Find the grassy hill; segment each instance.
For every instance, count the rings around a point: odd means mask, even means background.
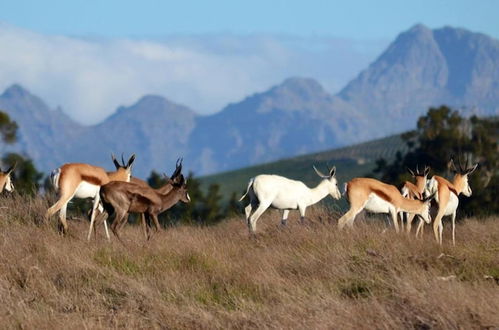
[[[337,175],[340,186],[345,182],[354,177],[366,175],[372,171],[378,158],[392,159],[399,150],[404,151],[408,148],[399,134],[355,145],[291,158],[269,163],[254,166],[207,176],[201,177],[202,188],[206,189],[211,184],[219,184],[225,201],[234,192],[241,195],[246,189],[249,179],[259,174],[277,174],[293,179],[300,180],[311,186],[317,184],[319,180],[312,167],[314,165],[323,172],[326,172],[326,165],[337,166]]]
[[[128,225],[123,230],[124,247],[113,236],[110,244],[103,239],[102,228],[98,228],[100,237],[90,243],[86,241],[87,221],[70,221],[70,234],[67,238],[57,234],[55,216],[50,223],[42,220],[48,204],[45,199],[15,195],[0,198],[0,239],[2,250],[0,257],[0,324],[7,329],[107,329],[111,328],[150,329],[338,329],[494,329],[499,327],[499,228],[496,217],[482,220],[467,219],[457,225],[457,246],[450,245],[450,226],[444,227],[444,246],[439,248],[428,229],[422,239],[396,233],[381,222],[357,221],[354,230],[339,232],[336,227],[337,215],[317,206],[311,209],[308,225],[299,225],[296,213],[285,230],[279,226],[279,216],[272,212],[264,214],[259,222],[257,239],[249,239],[246,225],[242,221],[228,220],[214,226],[177,226],[158,234],[146,245],[140,227]]]

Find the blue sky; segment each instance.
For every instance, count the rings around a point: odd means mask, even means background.
[[[75,120],[87,124],[98,123],[113,113],[119,106],[132,104],[145,94],[157,94],[189,107],[200,114],[219,112],[228,103],[237,102],[254,93],[264,91],[289,77],[298,76],[316,79],[331,94],[336,93],[378,57],[396,36],[419,22],[433,29],[448,25],[486,34],[499,39],[499,1],[486,0],[474,1],[405,1],[399,0],[355,1],[333,1],[313,0],[303,1],[263,0],[241,1],[218,0],[196,1],[121,0],[83,1],[78,0],[54,1],[17,0],[0,2],[0,92],[16,82],[47,102],[51,108],[60,107]]]
[[[432,28],[448,25],[464,27],[474,31],[486,33],[497,38],[499,37],[499,1],[491,0],[467,1],[459,0],[451,1],[433,0],[413,1],[391,0],[361,1],[337,1],[315,0],[300,1],[268,0],[236,1],[238,0],[175,1],[144,0],[140,1],[120,0],[85,1],[79,0],[40,1],[36,0],[17,0],[15,1],[1,1],[0,6],[0,19],[14,25],[43,33],[85,36],[92,35],[114,37],[155,37],[167,34],[187,34],[224,33],[246,34],[263,33],[301,35],[328,35],[345,38],[364,39],[390,39],[400,32],[417,23],[422,23]]]

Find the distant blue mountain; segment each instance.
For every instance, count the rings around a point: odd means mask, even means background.
[[[362,112],[387,133],[399,132],[405,129],[413,127],[416,119],[427,111],[428,107],[445,104],[461,110],[465,114],[493,115],[499,113],[499,41],[482,34],[470,32],[466,30],[447,27],[441,29],[431,30],[422,25],[416,25],[408,31],[400,34],[384,53],[355,79],[348,84],[338,95],[343,100]]]
[[[111,169],[110,154],[138,153],[134,172],[140,177],[147,177],[152,169],[169,172],[178,157],[185,157],[185,166],[198,174],[212,173],[311,152],[338,147],[414,128],[417,118],[426,112],[429,107],[445,104],[461,110],[464,114],[499,115],[499,41],[482,34],[449,27],[431,30],[420,24],[403,33],[369,66],[336,95],[330,95],[314,79],[290,78],[264,92],[255,94],[237,103],[230,104],[214,115],[200,116],[186,107],[171,102],[160,96],[145,96],[132,106],[119,108],[116,113],[97,126],[83,126],[74,122],[60,110],[52,110],[40,99],[17,84],[9,88],[0,96],[0,109],[10,114],[20,125],[19,143],[4,150],[20,150],[33,158],[40,169],[48,171],[65,162],[87,162]]]

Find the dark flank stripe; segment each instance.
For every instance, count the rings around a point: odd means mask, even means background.
[[[88,176],[82,175],[82,180],[95,185],[102,185],[102,181],[97,178],[92,176]]]
[[[387,194],[380,190],[374,189],[371,190],[378,196],[384,200],[391,203],[391,199]]]

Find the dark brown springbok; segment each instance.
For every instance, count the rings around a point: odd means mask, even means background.
[[[157,190],[164,195],[173,189],[173,183],[176,178],[181,175],[182,167],[182,158],[178,158],[176,163],[176,167],[170,178],[165,174],[163,174],[166,180],[165,184]],[[145,238],[148,240],[151,238],[150,231],[151,224],[147,222],[143,212],[141,215],[141,221]],[[129,182],[146,188],[151,188],[147,182],[141,179],[132,176]],[[98,223],[106,220],[107,214],[98,211],[98,214],[96,218]],[[156,232],[158,232],[162,230],[161,226],[158,221],[153,219]],[[122,165],[117,162],[116,161],[115,165],[117,169]],[[122,223],[127,223],[126,218]],[[122,162],[124,165],[123,155],[122,157]],[[89,240],[91,231],[89,229]],[[95,233],[95,231],[95,224],[94,229]]]
[[[148,223],[152,220],[159,226],[158,215],[172,207],[179,201],[186,203],[191,201],[187,191],[187,182],[182,174],[180,174],[162,187],[155,189],[139,184],[128,182],[111,182],[101,187],[100,191],[100,195],[104,208],[108,215],[115,214],[111,229],[120,242],[124,244],[119,235],[119,229],[123,226],[126,221],[128,213],[143,213]]]
[[[11,174],[15,168],[16,164],[15,164],[5,171],[5,172],[0,169],[0,193],[4,191],[12,192],[14,190],[14,186],[11,179]]]
[[[47,210],[45,217],[47,220],[59,210],[59,220],[62,231],[66,233],[68,229],[68,225],[66,219],[66,213],[67,205],[73,197],[82,198],[94,198],[91,219],[91,226],[95,219],[95,211],[99,205],[99,190],[101,186],[112,181],[129,181],[131,176],[131,168],[136,156],[132,154],[126,166],[120,167],[114,172],[105,172],[104,168],[82,163],[71,163],[65,164],[53,171],[51,175],[52,183],[59,195],[58,201]],[[112,156],[115,165],[119,162]],[[107,230],[106,226],[106,232],[109,237]]]

